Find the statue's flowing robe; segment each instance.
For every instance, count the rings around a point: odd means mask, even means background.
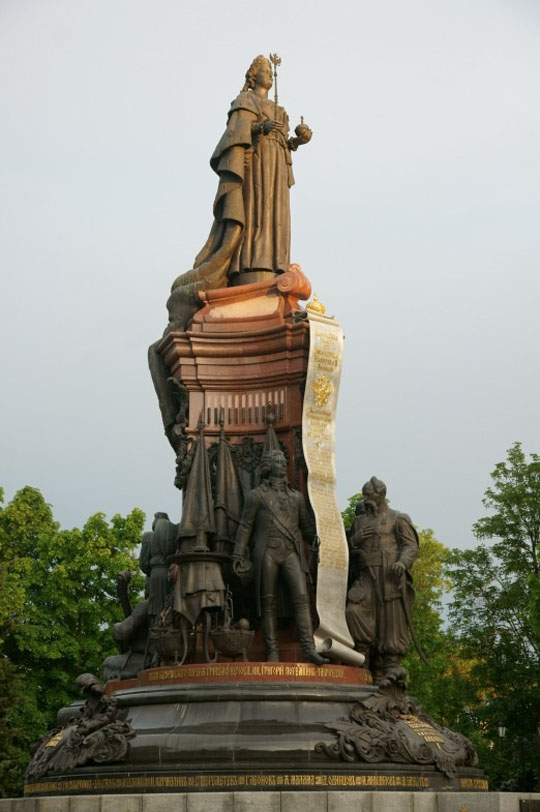
[[[289,189],[294,183],[291,154],[287,144],[289,128],[288,116],[284,109],[250,91],[241,93],[232,104],[229,114],[227,127],[209,162],[220,178],[214,205],[214,223],[207,242],[195,261],[196,268],[208,260],[222,244],[224,225],[228,220],[242,225],[242,233],[230,260],[228,275],[249,270],[267,270],[277,272],[285,270],[290,261],[290,216]],[[253,135],[253,125],[276,119],[282,126],[282,130],[263,135]]]
[[[231,106],[228,116],[227,127],[210,160],[211,166],[220,178],[213,208],[214,221],[207,241],[195,260],[193,269],[179,276],[173,284],[168,306],[172,324],[183,328],[200,303],[197,292],[226,286],[229,277],[243,271],[254,270],[285,271],[290,262],[290,212],[289,189],[294,183],[291,154],[287,145],[289,122],[286,110],[250,91],[240,93]],[[253,126],[267,120],[276,120],[282,124],[282,131],[275,131],[265,135],[253,133]]]
[[[167,519],[161,518],[156,520],[154,530],[143,535],[141,550],[139,558],[140,569],[148,576],[147,586],[148,590],[148,615],[153,616],[158,616],[164,608],[166,599],[171,591],[171,585],[168,578],[169,563],[168,558],[176,552],[176,538],[177,526]]]
[[[350,533],[349,542],[356,576],[348,595],[346,614],[351,633],[356,645],[373,647],[380,656],[405,656],[409,647],[409,628],[402,601],[407,600],[411,614],[414,594],[410,569],[418,554],[418,536],[410,517],[406,514],[387,509],[378,517],[363,516],[357,517]],[[407,567],[402,579],[396,578],[390,568],[398,560]],[[375,534],[365,542],[361,529],[368,524],[375,525]]]
[[[211,166],[220,178],[213,208],[214,220],[208,239],[196,258],[192,269],[180,275],[173,283],[167,306],[169,313],[169,324],[165,331],[186,329],[201,303],[199,293],[227,286],[230,277],[249,270],[285,271],[290,262],[290,212],[289,189],[294,183],[291,154],[287,145],[289,122],[286,110],[252,91],[244,91],[233,101],[228,116],[227,127],[210,160]],[[175,414],[167,382],[168,372],[155,342],[149,349],[149,364],[166,431],[170,430]],[[253,133],[253,125],[276,119],[282,126],[282,131],[265,135]]]

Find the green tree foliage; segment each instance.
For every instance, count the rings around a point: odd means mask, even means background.
[[[355,510],[357,503],[364,499],[363,495],[361,492],[353,495],[349,497],[347,506],[341,513],[344,523],[345,529],[348,530],[350,529],[354,521],[355,515]]]
[[[450,667],[447,634],[443,631],[442,597],[449,587],[449,582],[444,573],[444,566],[450,551],[435,538],[434,532],[430,529],[419,531],[419,554],[412,568],[415,592],[415,601],[413,607],[413,618],[416,634],[423,651],[430,661],[431,667],[423,663],[413,645],[403,663],[408,673],[408,678],[411,690],[423,706],[426,712],[434,716],[439,721],[446,721],[442,716],[444,694],[448,687],[446,678]]]
[[[492,475],[492,485],[486,491],[483,505],[490,513],[473,526],[480,543],[474,550],[453,550],[449,563],[455,596],[450,609],[451,628],[465,657],[470,660],[469,685],[476,698],[468,708],[472,726],[477,731],[481,761],[495,788],[510,790],[533,788],[537,780],[540,755],[538,728],[540,724],[540,596],[539,573],[540,511],[540,458],[533,453],[528,460],[519,443],[515,443],[508,451],[506,460],[496,465]],[[505,742],[498,741],[496,732],[499,721],[508,728]]]
[[[17,794],[20,790],[22,772],[27,761],[27,756],[23,749],[24,735],[24,721],[23,714],[19,711],[24,703],[22,681],[18,674],[16,669],[6,657],[0,655],[0,797]]]
[[[135,509],[125,518],[115,515],[109,524],[102,513],[90,517],[82,529],[62,530],[54,520],[51,509],[37,489],[26,487],[19,491],[8,505],[0,508],[0,721],[0,740],[7,743],[0,755],[0,795],[13,794],[19,790],[31,743],[39,739],[54,723],[57,710],[75,699],[73,680],[80,672],[88,671],[100,674],[102,659],[116,650],[110,634],[111,625],[121,619],[122,613],[115,596],[116,576],[121,570],[138,569],[135,550],[140,540],[145,518],[141,510]]]
[[[528,608],[529,612],[530,622],[535,634],[540,638],[540,580],[536,575],[530,574],[527,578],[527,582],[529,589],[529,604]]]

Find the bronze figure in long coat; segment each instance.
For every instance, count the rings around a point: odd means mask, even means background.
[[[399,667],[399,663],[408,651],[414,593],[410,569],[418,554],[418,535],[408,515],[391,509],[386,504],[386,484],[373,477],[363,488],[364,508],[357,516],[349,534],[349,543],[354,581],[349,591],[346,612],[348,624],[357,650],[366,656],[366,666],[370,666],[377,680]]]
[[[169,564],[169,557],[176,552],[176,542],[177,526],[169,521],[169,516],[165,513],[159,512],[155,514],[151,532],[144,533],[139,560],[140,569],[148,576],[148,613],[152,621],[160,614],[164,607],[166,599],[171,591],[171,584],[168,576]]]
[[[315,651],[311,615],[306,576],[308,569],[303,547],[303,536],[308,540],[313,540],[314,527],[309,517],[302,494],[290,487],[285,478],[286,461],[282,451],[272,451],[264,455],[260,470],[262,481],[260,485],[249,493],[245,503],[237,535],[233,558],[237,572],[250,546],[256,594],[256,609],[262,620],[263,633],[269,661],[279,661],[277,641],[277,597],[279,584],[285,586],[293,607],[298,637],[307,661],[321,664],[327,661]]]

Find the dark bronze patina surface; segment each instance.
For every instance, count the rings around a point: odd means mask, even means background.
[[[213,208],[214,221],[207,241],[195,259],[193,269],[183,274],[174,281],[168,304],[171,324],[183,330],[199,304],[198,292],[227,286],[228,280],[244,273],[263,272],[277,273],[285,271],[290,263],[290,213],[289,190],[294,183],[291,153],[311,140],[312,132],[303,122],[297,126],[294,137],[289,137],[289,118],[284,108],[267,98],[273,82],[271,65],[266,57],[260,55],[253,60],[246,74],[244,87],[229,109],[226,129],[209,161],[219,180]]]
[[[366,656],[366,667],[370,667],[377,682],[388,676],[400,676],[399,664],[409,649],[409,636],[411,631],[416,642],[411,617],[414,597],[411,568],[418,554],[418,535],[408,515],[389,508],[386,502],[386,484],[373,476],[363,487],[364,500],[357,504],[357,514],[349,535],[353,582],[348,594],[346,614],[356,649]]]
[[[303,537],[312,542],[315,531],[306,508],[303,495],[289,486],[285,478],[286,466],[285,456],[281,451],[273,450],[264,454],[260,468],[261,484],[248,495],[241,518],[233,554],[234,568],[240,572],[250,542],[253,538],[252,554],[256,607],[261,619],[268,661],[279,661],[277,634],[278,610],[278,582],[286,587],[287,597],[292,604],[297,633],[306,661],[321,664],[328,662],[315,649],[309,596],[306,575],[309,571],[303,545]]]
[[[362,663],[357,653],[347,661],[336,646],[331,664],[314,647],[313,619],[322,624],[318,595],[330,595],[344,628],[349,655],[353,645],[345,621],[348,552],[336,504],[331,524],[339,527],[342,589],[333,591],[323,577],[328,548],[315,537],[307,486],[315,477],[302,453],[303,408],[316,330],[324,330],[324,309],[318,301],[310,305],[319,315],[312,325],[301,305],[311,294],[311,284],[298,265],[290,264],[290,187],[293,182],[291,153],[311,139],[311,130],[302,120],[291,138],[287,113],[268,93],[281,60],[273,53],[270,61],[259,55],[249,67],[244,87],[231,106],[225,131],[210,161],[219,179],[210,235],[191,269],[174,281],[168,302],[169,322],[163,337],[149,348],[149,362],[166,435],[175,453],[175,484],[182,492],[182,514],[178,526],[157,513],[151,533],[144,535],[139,565],[146,576],[145,598],[132,608],[127,591],[130,573],[119,574],[118,594],[126,618],[112,630],[121,652],[104,662],[105,689],[92,674],[78,678],[90,699],[59,711],[58,726],[40,741],[27,773],[26,795],[285,789],[487,790],[470,743],[428,718],[408,695],[393,691],[404,676],[399,664],[409,645],[413,593],[410,569],[417,555],[418,539],[410,518],[386,507],[384,484],[373,478],[364,488],[365,499],[348,540],[353,565],[346,614],[357,651],[368,656],[370,670],[341,663]],[[332,409],[328,422],[335,419],[337,382],[329,379],[337,353],[320,346],[318,357],[323,368],[310,388],[318,409]]]
[[[88,764],[105,764],[125,761],[128,753],[128,741],[136,735],[130,723],[118,719],[118,704],[116,698],[111,695],[107,696],[99,680],[93,674],[82,674],[75,680],[87,698],[83,706],[76,705],[71,714],[64,714],[64,723],[48,733],[37,746],[26,772],[26,782],[44,778],[49,773],[63,773]]]
[[[435,789],[484,791],[488,787],[480,770],[471,766],[457,766],[454,777],[449,777],[433,764],[348,762],[331,758],[316,748],[319,742],[332,749],[336,742],[334,720],[348,717],[357,704],[377,697],[374,686],[347,683],[348,675],[361,669],[348,667],[277,663],[229,664],[219,665],[184,666],[177,670],[183,673],[196,669],[228,669],[237,673],[227,681],[191,682],[184,676],[181,683],[157,681],[135,687],[118,688],[114,693],[119,716],[130,721],[136,734],[129,742],[129,761],[104,765],[88,764],[74,770],[56,772],[27,784],[26,794],[125,792],[135,791],[155,792],[275,789],[306,790],[372,789],[429,791]],[[238,672],[247,667],[298,670],[299,678],[277,681],[271,677],[244,679]],[[302,681],[301,670],[316,672],[312,682]],[[344,675],[332,676],[333,670],[343,671]]]

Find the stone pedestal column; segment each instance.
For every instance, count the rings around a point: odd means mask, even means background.
[[[291,266],[287,272],[267,281],[209,291],[201,294],[204,304],[194,317],[187,332],[171,332],[159,343],[158,350],[171,374],[185,386],[189,393],[189,422],[186,430],[188,435],[196,436],[201,413],[206,424],[205,433],[208,444],[216,440],[220,430],[220,415],[224,416],[224,428],[229,443],[236,445],[264,442],[267,430],[266,414],[270,402],[276,417],[274,426],[278,439],[285,447],[288,460],[288,474],[291,484],[305,492],[305,477],[300,463],[303,391],[307,369],[309,345],[309,323],[301,317],[302,311],[299,302],[310,297],[311,285],[298,266]]]

